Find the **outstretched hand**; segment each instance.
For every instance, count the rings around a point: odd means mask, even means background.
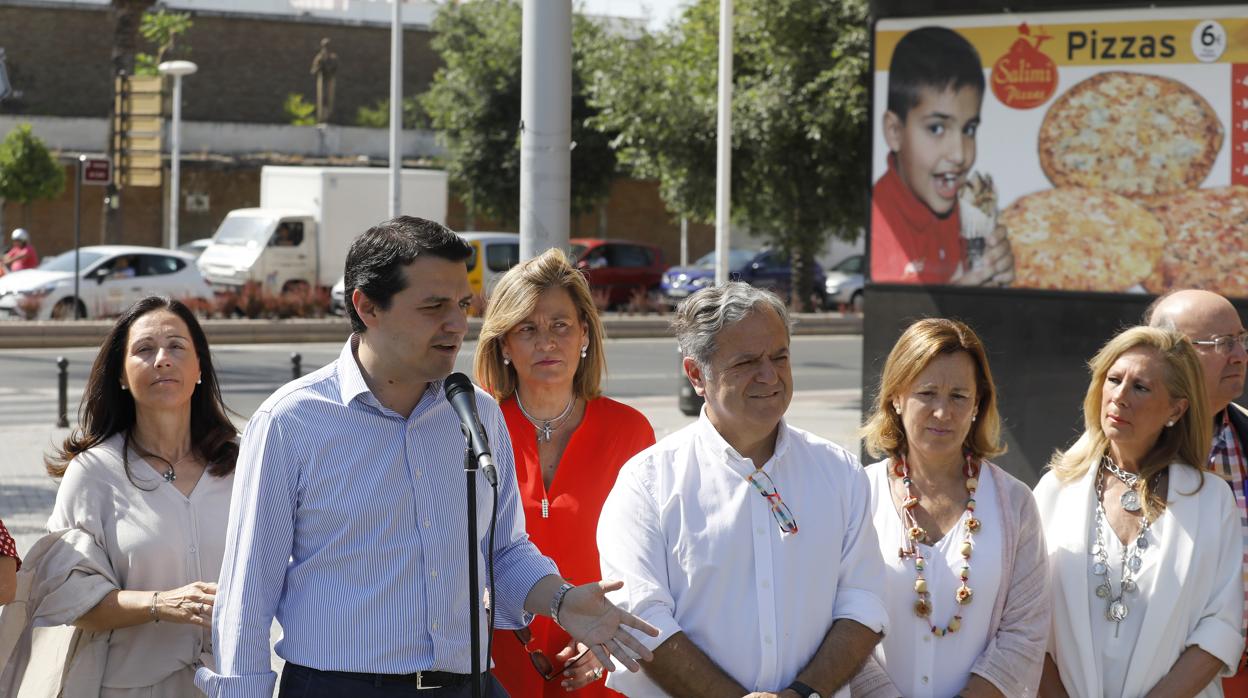
[[[600,581],[574,587],[567,592],[555,620],[576,640],[587,646],[598,660],[608,671],[612,669],[611,655],[619,660],[625,667],[634,672],[641,669],[636,659],[653,660],[653,654],[626,630],[625,626],[637,629],[651,636],[658,637],[658,629],[616,606],[606,598],[606,593],[623,587],[623,581]]]

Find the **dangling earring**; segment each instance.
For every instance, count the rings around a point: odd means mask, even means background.
[[[902,412],[901,407],[895,404],[894,403],[893,408],[896,414],[900,415]]]
[[[202,384],[202,376],[201,374],[198,378],[197,376],[196,384]]]
[[[509,357],[508,357],[504,355],[503,358],[503,362],[505,366],[507,366],[511,364]]]
[[[971,420],[973,422],[975,422],[977,418],[977,413],[973,413]]]
[[[582,346],[580,355],[582,359],[586,358],[587,356],[588,344]]]

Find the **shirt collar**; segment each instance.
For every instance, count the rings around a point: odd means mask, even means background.
[[[787,423],[782,416],[779,423],[777,439],[772,456],[766,463],[757,464],[741,455],[718,431],[709,418],[704,404],[697,423],[698,435],[708,449],[716,456],[722,458],[725,464],[743,477],[748,478],[756,469],[773,470],[773,464],[785,457],[791,438],[788,433]]]
[[[345,343],[337,361],[337,370],[339,378],[340,395],[343,405],[350,405],[352,401],[363,396],[364,401],[379,410],[389,413],[388,409],[384,408],[371,391],[360,369],[356,355],[361,337],[358,333],[353,333]],[[443,378],[430,382],[413,412],[412,417],[430,407],[431,400],[435,400],[443,391]]]

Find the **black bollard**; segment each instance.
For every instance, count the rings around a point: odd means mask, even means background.
[[[67,369],[70,361],[62,356],[57,358],[56,363],[59,370],[58,377],[58,416],[56,426],[63,428],[70,426],[67,416],[67,394],[68,376]]]
[[[291,363],[292,379],[296,379],[300,378],[302,374],[301,367],[301,353],[293,352],[290,357]]]

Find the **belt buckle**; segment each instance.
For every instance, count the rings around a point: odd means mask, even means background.
[[[424,682],[424,675],[428,673],[432,674],[433,672],[416,671],[416,690],[431,690],[440,689],[445,686],[440,685],[426,685]]]

